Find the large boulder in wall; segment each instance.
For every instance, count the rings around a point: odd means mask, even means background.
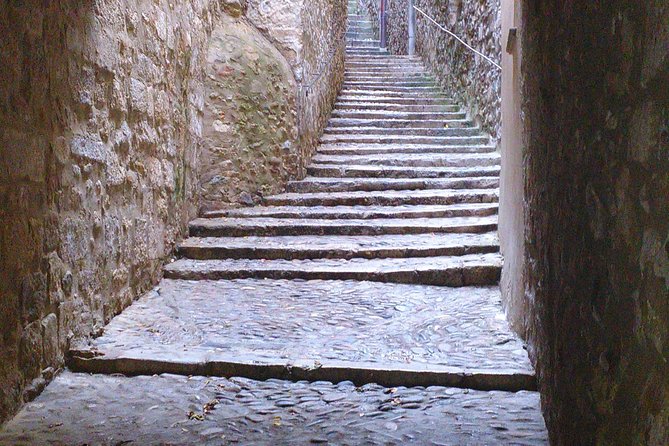
[[[212,33],[207,57],[203,130],[204,145],[199,162],[201,211],[211,210],[234,203],[250,204],[261,195],[278,191],[298,171],[299,159],[296,100],[297,86],[291,67],[279,51],[253,26],[244,19],[225,16]]]

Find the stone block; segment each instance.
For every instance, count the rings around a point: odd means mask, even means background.
[[[42,335],[42,327],[40,321],[34,321],[23,328],[19,345],[19,366],[23,374],[28,379],[32,379],[40,373],[43,354]]]

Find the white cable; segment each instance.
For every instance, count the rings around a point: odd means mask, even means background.
[[[484,54],[478,51],[468,44],[463,40],[455,34],[441,25],[419,8],[414,5],[414,9],[419,12],[438,27],[456,39],[462,44],[466,47],[492,64],[501,71],[502,68],[500,65],[490,58]]]

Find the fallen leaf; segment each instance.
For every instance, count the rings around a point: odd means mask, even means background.
[[[214,410],[219,403],[219,400],[214,399],[207,403],[203,406],[203,410],[204,414],[207,414]]]
[[[193,411],[190,411],[188,414],[188,419],[191,420],[200,421],[204,421],[205,419],[204,415],[202,414],[197,413]]]

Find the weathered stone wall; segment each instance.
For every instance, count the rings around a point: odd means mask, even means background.
[[[423,60],[445,90],[465,106],[473,119],[497,141],[500,137],[501,109],[500,99],[501,71],[466,48],[416,11],[416,52]],[[473,47],[499,64],[501,56],[500,0],[481,0],[471,1],[451,0],[447,1],[433,0],[415,0],[414,4],[439,23],[456,34]],[[387,9],[387,43],[389,51],[395,54],[407,54],[408,46],[408,0],[388,0]],[[377,29],[380,0],[364,0]]]
[[[345,3],[341,0],[321,0],[317,1],[287,0],[268,2],[264,0],[251,0],[242,17],[226,20],[218,25],[209,52],[207,67],[204,134],[206,143],[199,163],[202,174],[200,184],[200,210],[207,211],[235,203],[250,204],[260,201],[261,196],[281,191],[287,181],[305,176],[307,164],[314,152],[343,81],[344,31],[346,20]]]
[[[669,7],[665,1],[566,2],[556,0],[539,2],[524,0],[522,6],[521,38],[523,57],[526,206],[526,292],[533,305],[531,337],[549,430],[554,445],[592,444],[669,445],[669,89]]]
[[[196,184],[194,166],[201,133],[201,115],[204,101],[202,76],[209,30],[219,13],[217,2],[195,1],[180,2],[107,0],[92,3],[73,1],[48,2],[32,1],[6,3],[0,10],[0,26],[3,30],[2,63],[0,67],[0,177],[1,249],[0,288],[2,343],[0,350],[0,420],[16,409],[32,379],[37,389],[63,361],[63,354],[71,338],[96,332],[157,279],[163,262],[194,210]]]
[[[310,159],[318,145],[320,137],[327,123],[344,80],[345,36],[347,17],[347,7],[346,0],[310,0],[305,2],[302,18],[303,62],[304,71],[298,98],[299,106],[300,138],[303,156],[299,172],[301,177],[306,174],[306,162]]]
[[[0,383],[0,422],[39,390],[61,364],[70,339],[94,334],[158,279],[162,265],[197,209],[198,180],[205,129],[206,80],[216,62],[208,65],[210,36],[216,25],[231,20],[225,15],[239,16],[246,4],[234,0],[140,1],[118,0],[41,2],[34,0],[0,5],[0,27],[3,31],[0,71],[0,222]],[[291,97],[296,105],[296,83],[286,72],[287,62],[259,61],[272,52],[249,25],[236,23],[237,30],[246,26],[256,54],[245,52],[246,69],[271,68],[270,72],[254,73],[264,82],[281,77],[287,84],[273,84],[274,104],[280,104],[289,87],[295,87]],[[294,137],[295,106],[288,101],[271,110],[254,108],[245,110],[249,115],[266,114],[257,122],[284,120],[287,135]],[[327,100],[308,102],[319,117],[326,114]],[[278,186],[282,175],[261,178]],[[253,89],[258,86],[247,79],[238,86]],[[257,171],[246,167],[246,180],[255,176]],[[321,88],[331,93],[336,86],[334,81]],[[245,44],[224,50],[241,52]]]
[[[242,18],[223,17],[218,21],[209,45],[206,68],[206,93],[203,129],[204,145],[198,166],[200,173],[200,209],[204,211],[212,210],[230,203],[253,204],[263,194],[278,192],[290,178],[297,176],[302,154],[299,148],[296,109],[297,84],[290,65],[280,52],[252,25]]]

